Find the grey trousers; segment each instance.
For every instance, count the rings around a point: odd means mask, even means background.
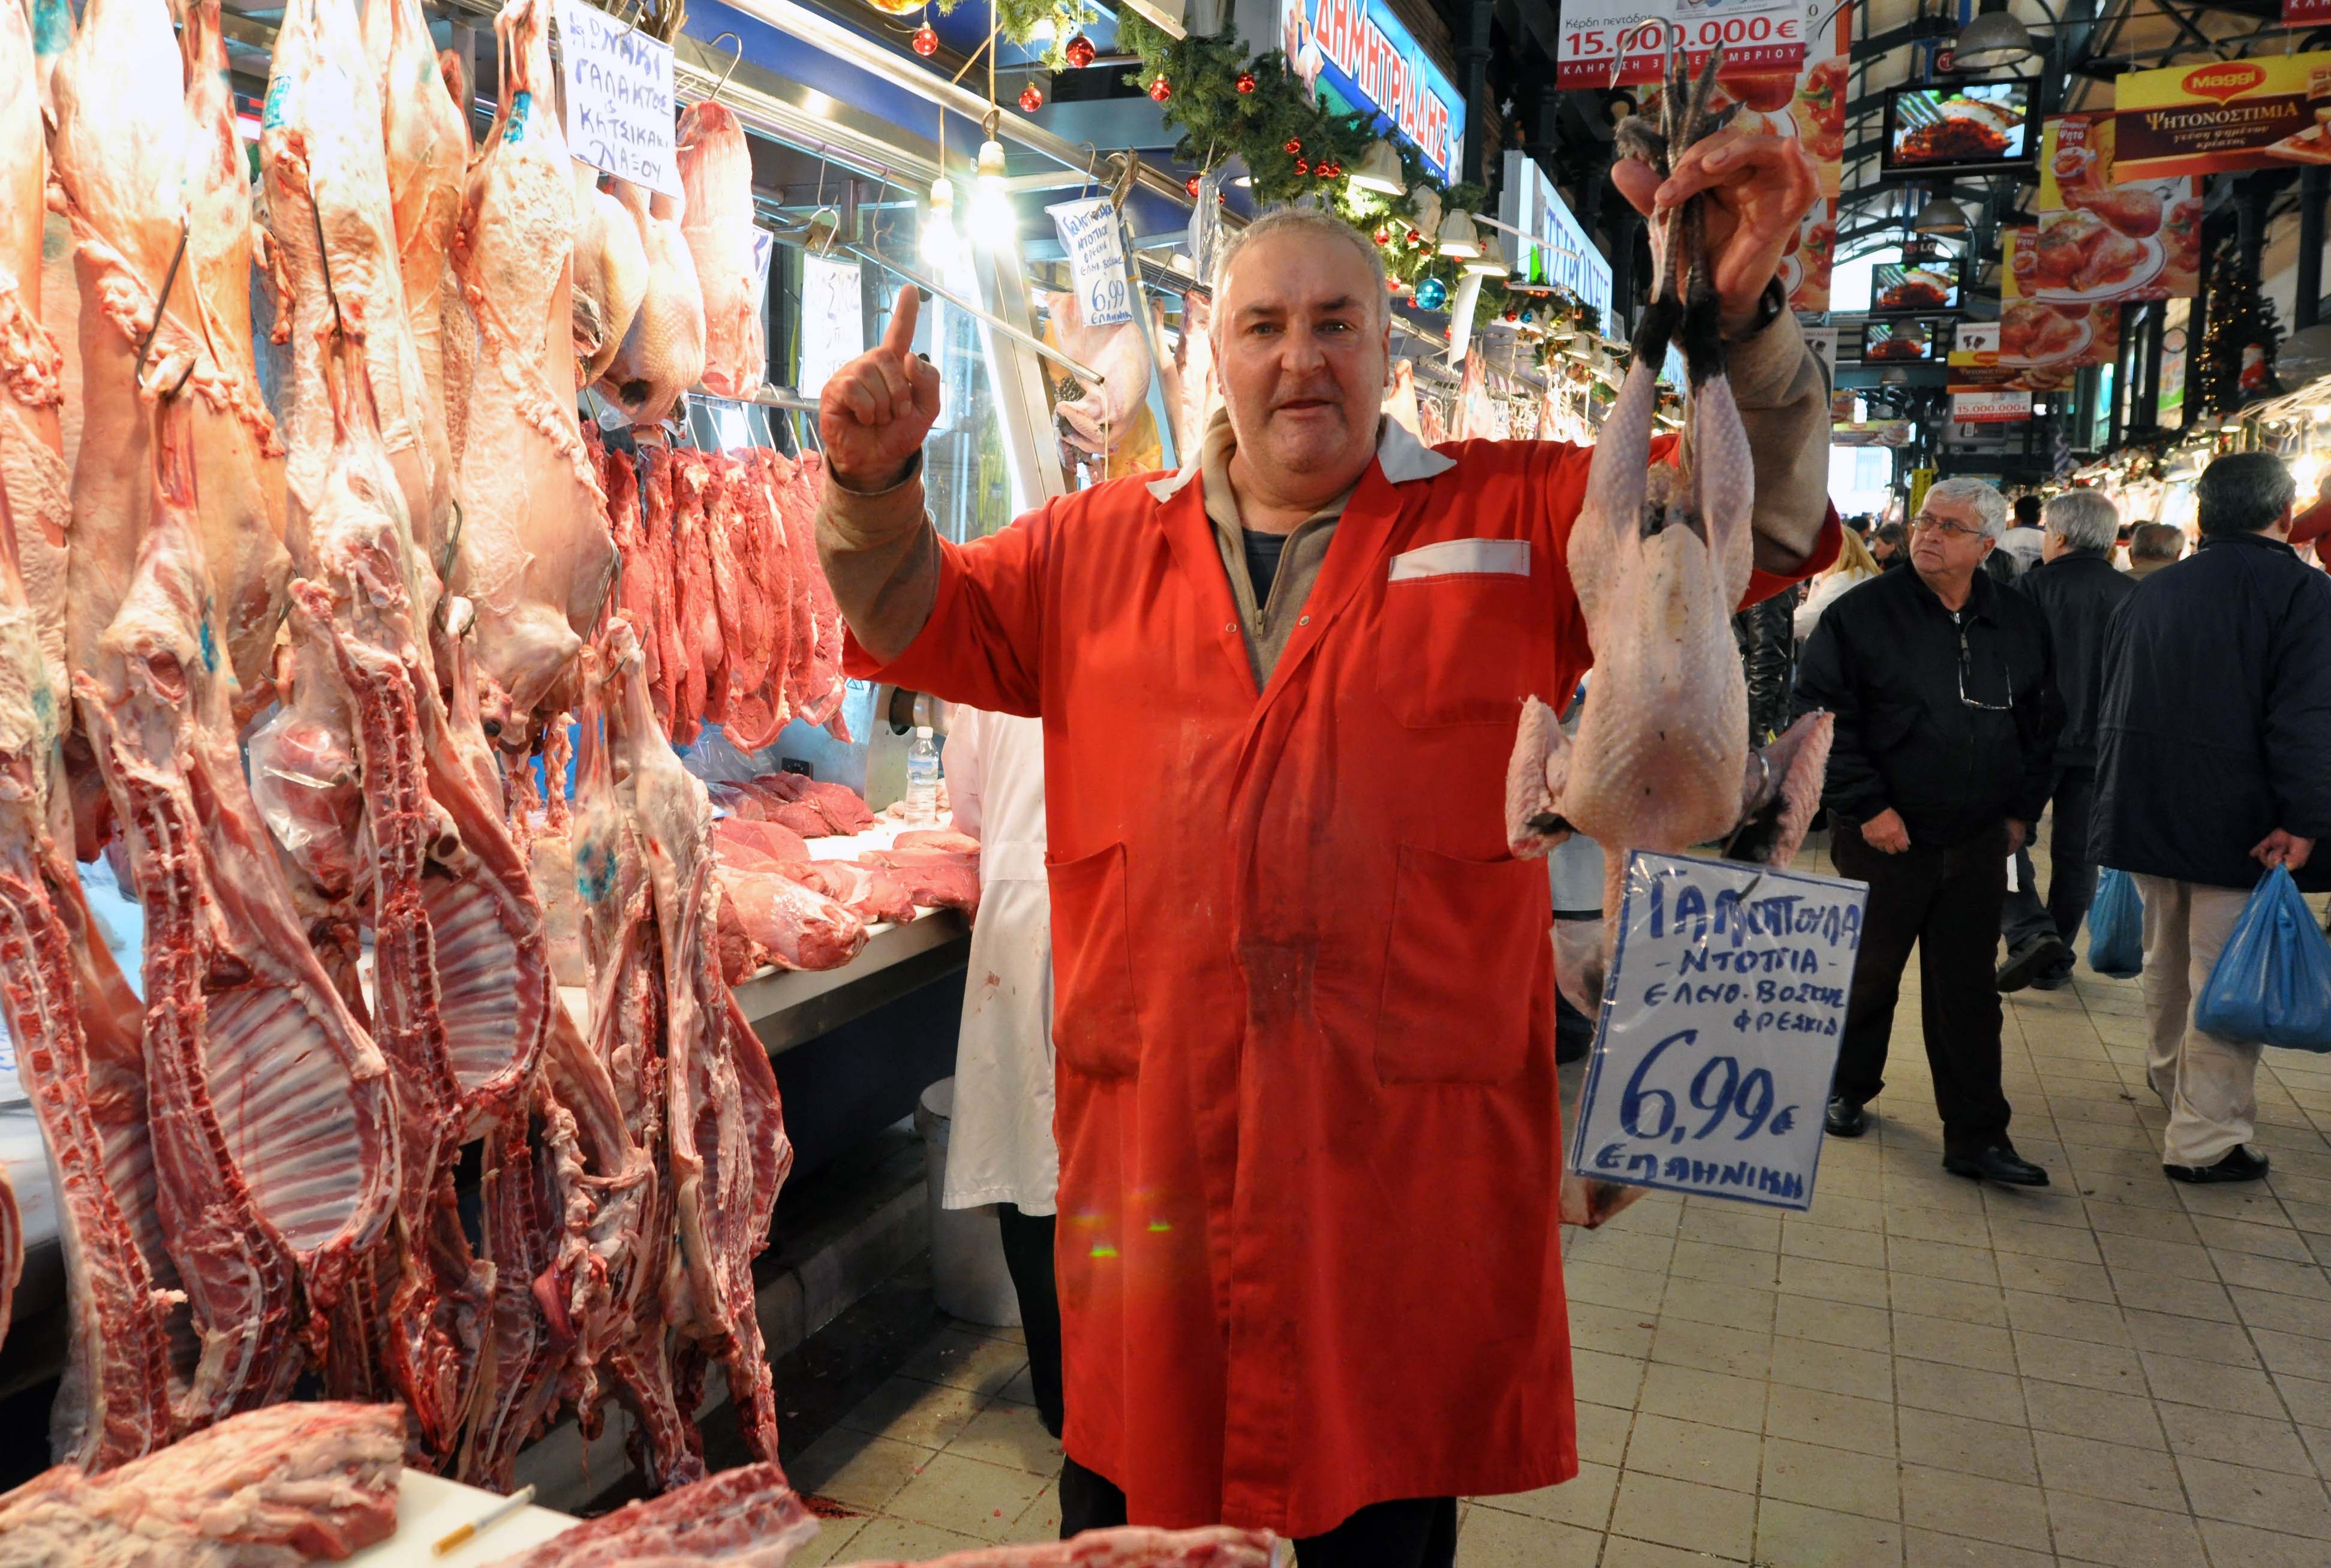
[[[2144,903],[2144,991],[2149,1026],[2148,1075],[2151,1085],[2171,1114],[2162,1149],[2164,1164],[2207,1166],[2252,1138],[2257,1125],[2255,1079],[2261,1047],[2224,1040],[2193,1025],[2193,1002],[2207,981],[2251,889],[2225,889],[2140,874],[2134,877]]]

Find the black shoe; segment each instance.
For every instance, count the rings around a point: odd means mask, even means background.
[[[2060,990],[2071,984],[2074,979],[2074,970],[2069,963],[2060,967],[2042,973],[2031,981],[2032,987],[2042,992],[2053,992]]]
[[[2172,1180],[2193,1184],[2208,1184],[2254,1181],[2263,1178],[2269,1173],[2269,1160],[2265,1155],[2253,1153],[2244,1145],[2237,1145],[2219,1161],[2207,1166],[2164,1165],[2164,1174]]]
[[[2031,984],[2035,977],[2069,962],[2069,953],[2060,937],[2051,934],[2035,938],[2022,947],[2012,951],[2010,957],[1996,972],[1996,988],[2003,994],[2021,990]]]
[[[1846,1138],[1860,1137],[1866,1130],[1868,1118],[1862,1105],[1843,1096],[1835,1096],[1828,1101],[1824,1119],[1825,1129],[1832,1136]]]
[[[2011,1186],[2037,1187],[2050,1185],[2049,1174],[2041,1166],[2022,1159],[2008,1144],[1991,1145],[1975,1155],[1945,1155],[1942,1164],[1947,1173],[1976,1180],[1987,1180]]]

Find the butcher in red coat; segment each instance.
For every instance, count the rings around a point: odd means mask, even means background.
[[[1568,693],[1591,659],[1564,557],[1589,468],[1586,449],[1533,442],[1422,443],[1378,412],[1389,374],[1387,288],[1375,248],[1337,218],[1290,209],[1261,218],[1230,244],[1214,283],[1213,339],[1226,403],[1181,473],[1119,479],[1056,499],[967,546],[940,541],[925,517],[920,448],[938,412],[939,376],[909,351],[918,306],[903,293],[883,343],[826,383],[819,416],[830,466],[817,541],[852,635],[849,671],[1044,723],[1061,1175],[1056,1260],[1065,1335],[1064,1533],[1111,1523],[1264,1526],[1298,1538],[1304,1568],[1445,1568],[1454,1555],[1457,1496],[1533,1490],[1574,1476],[1576,1461],[1557,1207],[1560,1160],[1547,872],[1507,852],[1501,790],[1524,695]],[[1826,508],[1827,392],[1774,280],[1814,185],[1795,142],[1730,130],[1692,147],[1665,185],[1641,163],[1618,171],[1639,208],[1713,191],[1709,228],[1736,394],[1755,459],[1756,599],[1828,563],[1839,532]]]

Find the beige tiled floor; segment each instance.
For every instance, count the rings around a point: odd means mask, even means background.
[[[2326,1568],[2331,1557],[2331,1060],[2270,1051],[2260,1079],[2260,1138],[2276,1168],[2264,1185],[2196,1190],[2166,1182],[2158,1166],[2159,1107],[2145,1086],[2139,988],[2082,974],[2072,990],[2022,993],[2007,1003],[2006,1078],[2019,1149],[2050,1168],[2056,1184],[2039,1193],[1984,1188],[1945,1175],[1917,1020],[1914,968],[1872,1133],[1825,1146],[1813,1210],[1802,1217],[1716,1202],[1651,1197],[1567,1247],[1583,1471],[1573,1483],[1534,1495],[1475,1499],[1466,1507],[1459,1551],[1462,1568],[1668,1568],[1711,1562],[1851,1568],[2037,1568],[2055,1562],[2125,1568]],[[1033,1420],[1017,1336],[951,1329],[802,1458],[795,1484],[843,1507],[804,1563],[911,1557],[1054,1532],[1059,1450]]]

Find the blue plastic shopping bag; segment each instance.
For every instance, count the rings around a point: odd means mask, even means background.
[[[2194,1022],[2203,1031],[2238,1041],[2275,1045],[2319,1052],[2331,1051],[2331,946],[2286,869],[2278,866],[2268,872],[2245,904],[2196,1003]]]
[[[2141,971],[2143,955],[2143,904],[2133,878],[2119,869],[2103,869],[2088,917],[2090,937],[2088,963],[2098,973],[2117,979],[2135,978]]]

